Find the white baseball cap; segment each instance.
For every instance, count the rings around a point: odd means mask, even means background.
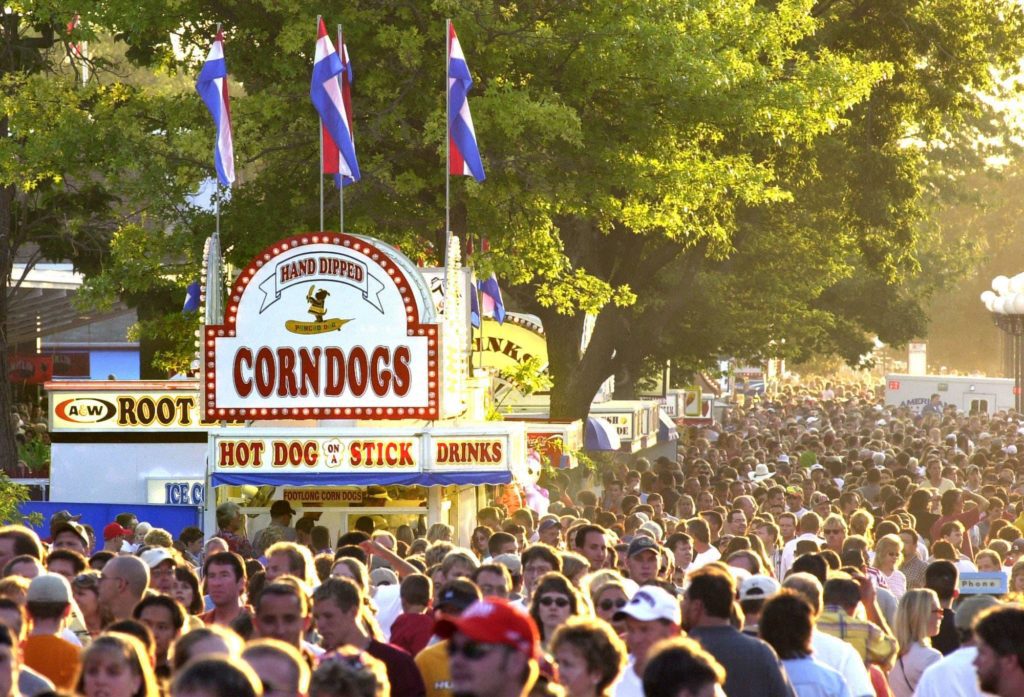
[[[168,560],[175,561],[175,557],[168,549],[161,547],[156,547],[147,550],[141,554],[141,559],[150,569],[154,568],[163,562]]]
[[[648,585],[640,587],[627,604],[615,614],[614,619],[628,617],[641,621],[666,620],[678,626],[681,625],[681,609],[678,599],[662,588]]]
[[[774,578],[764,575],[752,575],[740,583],[738,591],[738,599],[741,601],[750,600],[767,599],[779,592],[780,588],[780,584]]]

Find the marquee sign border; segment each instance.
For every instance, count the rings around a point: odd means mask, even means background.
[[[206,326],[203,341],[203,411],[205,419],[261,419],[327,418],[342,419],[358,418],[391,420],[406,419],[436,420],[440,414],[439,394],[439,324],[420,324],[420,312],[415,300],[415,295],[405,276],[405,272],[378,248],[356,237],[342,233],[316,232],[299,234],[273,243],[256,255],[239,275],[226,302],[224,324]],[[339,245],[365,255],[390,277],[399,289],[405,307],[407,336],[426,336],[428,340],[428,405],[423,407],[237,407],[225,408],[216,406],[216,340],[220,337],[235,337],[239,304],[243,294],[258,271],[277,257],[291,250],[313,244],[330,244]]]

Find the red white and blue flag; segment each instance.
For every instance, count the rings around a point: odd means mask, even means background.
[[[478,282],[479,293],[480,297],[479,304],[479,312],[481,317],[493,317],[500,325],[505,320],[506,313],[501,293],[496,276],[492,273],[488,279]]]
[[[326,30],[324,22],[321,18],[319,23],[310,93],[312,101],[320,117],[325,134],[333,141],[329,148],[326,137],[324,144],[325,164],[328,151],[338,153],[336,174],[357,182],[360,178],[349,121],[338,76],[344,72],[342,63]]]
[[[459,176],[473,176],[479,183],[486,179],[479,152],[477,141],[468,103],[467,95],[472,86],[473,82],[453,24],[449,22],[448,49],[448,109],[449,143],[449,174]]]
[[[352,116],[351,88],[353,81],[353,72],[347,48],[342,34],[339,30],[338,43],[343,70],[340,77],[341,81],[341,90],[347,126],[354,145],[354,134]],[[324,142],[323,163],[323,173],[333,175],[336,187],[341,188],[350,184],[356,180],[351,177],[340,173],[339,161],[340,155],[338,148],[327,129],[322,125]]]
[[[205,63],[197,79],[196,90],[209,110],[215,124],[217,133],[214,149],[214,162],[219,182],[228,188],[235,180],[235,174],[226,64],[223,47],[223,35],[219,30],[211,47]]]

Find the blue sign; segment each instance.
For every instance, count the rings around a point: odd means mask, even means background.
[[[997,596],[1006,594],[1008,590],[1008,575],[1000,571],[994,572],[968,572],[960,574],[959,591],[960,595],[990,595]]]
[[[186,481],[181,482],[165,482],[165,503],[173,505],[187,505],[202,506],[204,502],[204,485],[199,482],[190,483]]]

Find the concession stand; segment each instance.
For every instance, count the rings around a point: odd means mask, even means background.
[[[206,534],[216,531],[216,507],[227,501],[236,502],[247,515],[249,535],[269,524],[269,505],[287,499],[300,517],[311,517],[337,536],[365,516],[390,529],[406,523],[419,533],[438,521],[456,527],[458,540],[467,543],[479,508],[489,504],[487,485],[529,486],[536,481],[542,461],[562,457],[552,432],[533,434],[543,454],[531,456],[526,423],[486,419],[490,378],[481,371],[473,372],[469,303],[472,273],[460,265],[458,239],[451,239],[447,268],[421,270],[398,250],[378,240],[349,234],[318,232],[294,236],[269,246],[242,269],[230,287],[222,280],[217,238],[207,245],[201,328],[197,331],[198,379],[157,382],[123,381],[48,384],[53,441],[52,499],[72,503],[90,501],[202,506]]]
[[[536,461],[527,457],[526,427],[520,423],[484,420],[489,378],[472,374],[468,296],[471,274],[461,267],[456,238],[448,249],[449,265],[428,277],[398,250],[378,240],[340,233],[307,233],[276,242],[254,258],[238,276],[225,299],[213,301],[223,308],[223,319],[206,323],[200,334],[200,380],[203,416],[209,421],[246,421],[245,430],[222,427],[208,431],[206,529],[215,529],[215,507],[223,501],[264,504],[287,497],[300,515],[313,517],[336,532],[345,532],[363,515],[389,528],[406,523],[419,533],[438,521],[455,526],[466,541],[478,508],[487,503],[482,484],[528,484],[540,473]]]

